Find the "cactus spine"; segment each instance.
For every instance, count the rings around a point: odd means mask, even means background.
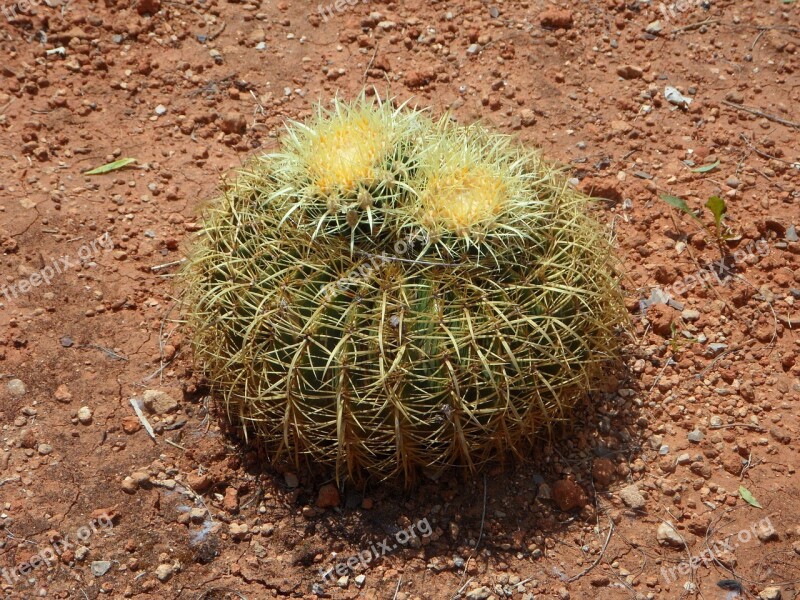
[[[338,101],[306,123],[290,123],[279,152],[254,158],[208,207],[185,272],[185,312],[192,334],[195,355],[232,418],[240,420],[246,433],[255,432],[273,456],[329,462],[340,476],[401,476],[411,482],[417,468],[460,464],[472,469],[507,451],[519,454],[537,434],[570,417],[571,407],[594,386],[602,367],[616,355],[618,330],[626,318],[613,270],[610,243],[599,225],[586,213],[589,200],[569,187],[564,176],[534,151],[476,125],[459,127],[446,118],[435,123],[422,112],[362,98],[350,103]]]

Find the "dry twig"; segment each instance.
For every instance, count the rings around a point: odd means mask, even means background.
[[[786,120],[774,115],[767,113],[755,108],[749,107],[726,100],[722,100],[722,104],[732,107],[732,108],[762,117],[774,122],[793,128],[800,129],[800,123]]]
[[[703,26],[718,23],[719,19],[709,18],[703,21],[697,22],[678,28],[672,30],[672,33],[678,33],[702,27]]]
[[[597,566],[602,561],[611,538],[614,531],[614,521],[609,516],[609,532],[599,554],[593,563],[588,567],[576,575],[567,579],[565,583],[569,583],[579,579],[587,574]]]
[[[207,41],[212,41],[218,37],[225,30],[226,26],[226,22],[223,22],[221,26],[217,31],[213,33],[208,36]]]

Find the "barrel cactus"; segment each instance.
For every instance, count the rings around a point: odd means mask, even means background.
[[[184,307],[197,361],[232,419],[263,442],[272,458],[330,464],[338,476],[414,477],[418,469],[460,465],[474,470],[493,458],[523,453],[528,443],[560,421],[569,420],[575,404],[595,386],[604,366],[615,357],[625,313],[614,273],[608,236],[587,213],[589,199],[570,188],[564,176],[535,151],[477,125],[458,126],[449,117],[435,122],[423,112],[361,97],[353,102],[336,101],[304,123],[289,123],[278,152],[257,156],[208,205],[184,272]]]

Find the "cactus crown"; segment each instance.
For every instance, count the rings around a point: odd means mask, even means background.
[[[254,429],[274,457],[309,458],[335,465],[337,475],[402,475],[411,482],[417,467],[437,467],[457,463],[473,468],[506,451],[521,453],[522,444],[569,415],[571,407],[594,385],[602,365],[616,354],[615,331],[626,319],[611,267],[610,243],[586,213],[587,199],[568,187],[563,177],[535,152],[477,126],[461,127],[444,118],[436,123],[421,112],[362,97],[352,103],[334,102],[332,110],[320,110],[308,123],[290,123],[279,153],[257,157],[210,205],[185,271],[185,309],[196,356],[233,417],[241,419],[246,433]]]
[[[322,121],[317,129],[310,129],[308,142],[298,148],[306,154],[302,159],[308,171],[312,186],[316,187],[320,193],[329,195],[335,191],[346,194],[356,190],[357,186],[377,180],[381,174],[380,169],[393,145],[393,123],[386,111],[370,112],[363,108],[333,120]]]
[[[461,237],[469,237],[480,231],[486,231],[493,228],[519,186],[515,186],[514,172],[509,168],[507,158],[501,154],[505,144],[499,142],[490,147],[485,135],[475,128],[465,130],[456,128],[446,122],[442,122],[427,146],[422,151],[413,187],[418,190],[418,208],[423,226],[442,234],[449,233]]]

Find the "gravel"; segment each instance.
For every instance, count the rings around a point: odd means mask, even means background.
[[[112,565],[111,561],[95,561],[91,563],[90,567],[92,574],[96,577],[100,577],[104,575],[111,569]]]
[[[487,600],[492,594],[491,590],[487,586],[483,586],[478,588],[467,593],[466,600]]]
[[[657,540],[659,544],[664,545],[681,548],[685,548],[685,540],[678,532],[671,522],[662,522],[659,526],[656,533]]]
[[[6,387],[9,394],[13,397],[21,397],[25,395],[27,391],[26,385],[19,379],[12,379],[7,382]]]
[[[83,406],[78,410],[77,417],[79,422],[84,425],[88,425],[92,423],[93,418],[93,414],[91,409],[87,406]]]
[[[625,504],[628,507],[635,510],[640,510],[645,507],[646,501],[636,485],[631,485],[623,488],[618,492],[619,496]]]
[[[688,434],[688,440],[692,442],[697,443],[701,442],[705,437],[704,433],[699,430],[695,429]]]

